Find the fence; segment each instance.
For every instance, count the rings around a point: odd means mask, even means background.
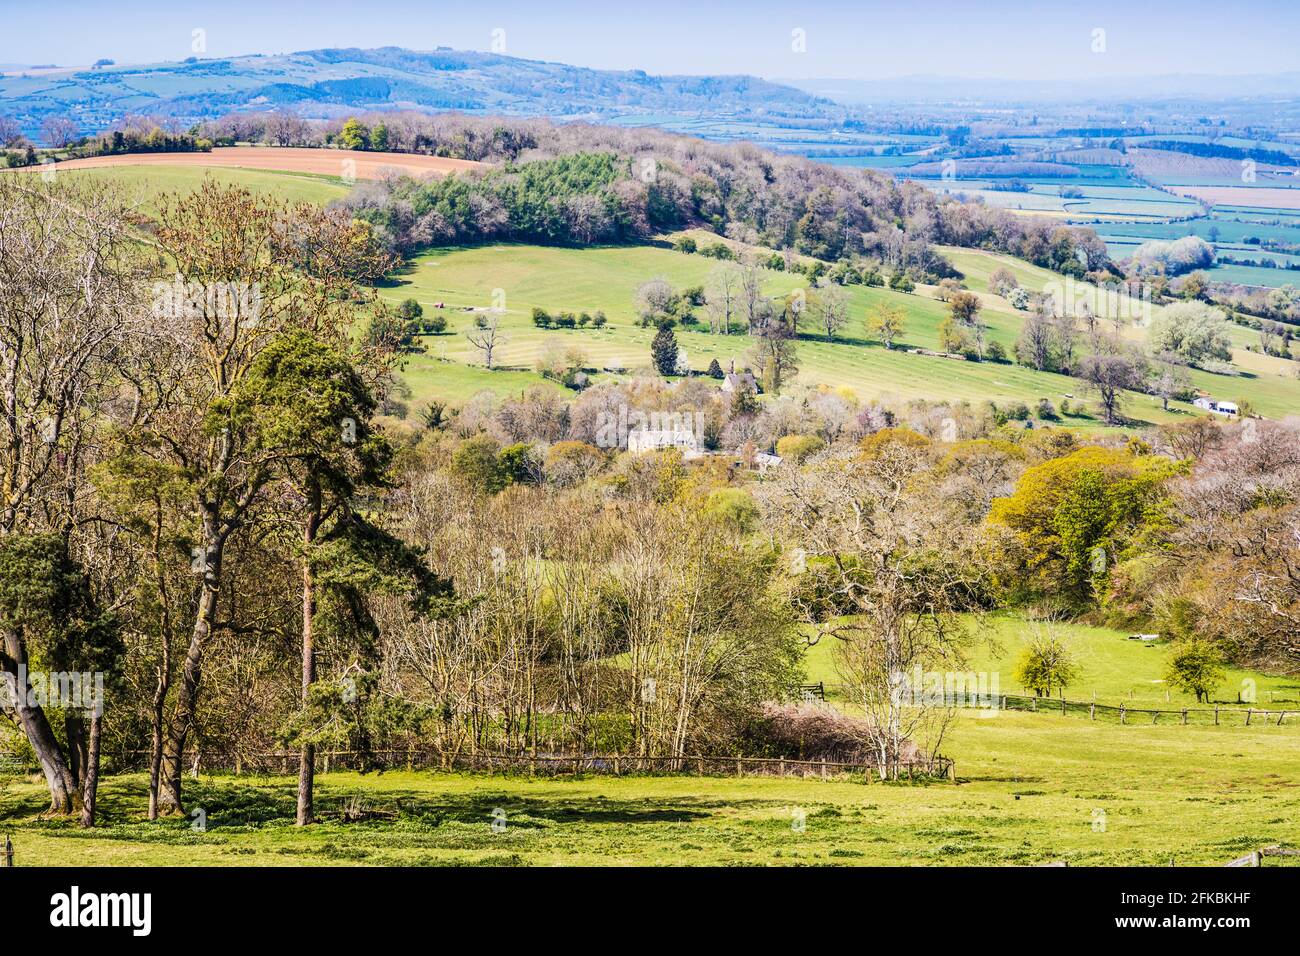
[[[1285,848],[1278,846],[1267,846],[1251,852],[1224,865],[1226,867],[1258,867],[1264,865],[1263,860],[1268,857],[1300,857],[1300,849]]]
[[[1183,725],[1194,723],[1205,725],[1240,724],[1244,726],[1263,724],[1283,725],[1287,716],[1300,716],[1300,710],[1268,710],[1252,708],[1203,708],[1157,709],[1131,707],[1126,704],[1113,705],[1057,698],[1011,695],[1001,695],[999,699],[1001,709],[1081,715],[1086,714],[1091,719],[1115,719],[1121,724],[1140,721],[1143,717],[1150,717],[1150,724],[1157,724],[1162,715],[1168,715]]]
[[[316,768],[324,772],[379,767],[493,773],[524,773],[543,776],[590,774],[691,774],[715,776],[791,776],[828,778],[833,775],[860,774],[869,779],[882,776],[877,765],[865,762],[709,755],[651,756],[616,754],[535,754],[449,753],[429,749],[411,748],[373,751],[336,750],[316,752]],[[287,775],[296,771],[299,759],[298,751],[265,751],[237,754],[202,754],[202,768],[266,775]],[[898,763],[896,775],[910,779],[939,777],[956,781],[954,761],[938,754]]]

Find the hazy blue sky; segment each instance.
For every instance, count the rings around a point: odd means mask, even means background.
[[[1009,0],[829,0],[818,2],[640,0],[493,2],[489,0],[355,0],[180,2],[173,0],[0,0],[0,62],[82,65],[104,56],[122,63],[182,59],[191,55],[192,31],[206,30],[206,56],[285,52],[331,46],[490,49],[494,29],[504,30],[505,53],[603,68],[685,73],[751,73],[772,77],[882,78],[921,73],[989,77],[1057,79],[1171,73],[1255,73],[1300,69],[1300,4],[1295,0],[1259,0],[1235,4],[1197,0],[1108,0],[1028,3]],[[1105,30],[1105,53],[1093,52],[1095,29]],[[804,30],[806,52],[792,50],[794,30]]]

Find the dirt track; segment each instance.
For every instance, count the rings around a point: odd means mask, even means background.
[[[394,170],[416,177],[432,175],[439,176],[458,171],[484,167],[482,163],[414,154],[384,153],[316,148],[251,147],[221,147],[208,152],[146,153],[106,156],[72,160],[57,164],[59,169],[93,168],[119,166],[162,165],[194,166],[274,170],[372,180],[380,178],[385,170]]]

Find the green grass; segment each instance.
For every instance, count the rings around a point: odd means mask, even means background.
[[[337,177],[318,176],[302,173],[194,166],[141,165],[75,169],[55,169],[58,177],[85,178],[121,184],[131,195],[138,196],[146,213],[153,213],[157,196],[162,193],[191,191],[208,177],[219,183],[244,187],[255,193],[274,195],[284,200],[322,204],[346,195],[350,187]]]
[[[101,785],[105,825],[91,832],[37,818],[46,800],[38,779],[14,781],[0,789],[0,823],[12,836],[18,865],[1024,865],[1066,859],[1077,865],[1217,865],[1262,845],[1297,842],[1295,820],[1300,813],[1300,733],[1288,728],[1126,727],[1046,714],[1003,713],[994,719],[959,718],[942,747],[956,762],[959,783],[884,784],[851,777],[822,780],[676,776],[539,779],[438,773],[320,774],[317,809],[328,821],[303,830],[292,827],[295,779],[210,777],[188,783],[191,805],[207,812],[207,832],[194,832],[189,819],[144,821],[145,781],[141,775],[110,776]],[[338,807],[354,796],[371,809],[398,811],[397,819],[344,824],[337,819]],[[495,810],[504,812],[505,831],[492,832]],[[805,831],[793,828],[797,809],[804,813]]]
[[[1196,703],[1194,696],[1166,686],[1163,671],[1170,652],[1169,644],[1128,640],[1130,632],[1060,622],[1049,629],[1066,642],[1079,666],[1078,678],[1066,689],[1066,699],[1117,705],[1122,702],[1136,708],[1169,709],[1207,707]],[[971,638],[964,670],[997,675],[1001,694],[1029,695],[1013,675],[1021,653],[1038,628],[1046,632],[1047,625],[1036,625],[1016,615],[998,613],[979,620],[970,617],[968,631]],[[1296,711],[1296,734],[1300,737],[1300,678],[1274,675],[1228,667],[1223,681],[1211,698],[1218,706]],[[823,639],[808,649],[805,660],[809,680],[833,685],[842,682],[835,665],[834,639]],[[1247,687],[1246,681],[1254,681],[1255,702],[1238,704],[1237,693]]]
[[[502,394],[518,390],[548,342],[580,346],[591,368],[647,366],[653,330],[635,326],[635,288],[643,281],[660,275],[679,287],[703,284],[716,261],[656,246],[573,249],[502,244],[425,253],[380,292],[391,303],[414,297],[429,311],[444,302],[449,332],[423,340],[429,352],[409,358],[406,372],[416,403],[434,398],[460,400],[478,384]],[[803,324],[798,384],[849,388],[862,399],[912,399],[1033,404],[1039,399],[1084,398],[1083,384],[1074,379],[1008,364],[962,362],[904,353],[903,347],[937,348],[946,305],[926,295],[850,286],[850,322],[833,344],[824,341],[811,322]],[[506,312],[501,322],[507,338],[495,361],[506,370],[468,378],[449,363],[481,366],[482,357],[463,336],[474,320],[465,308],[486,308],[503,299]],[[679,327],[675,332],[694,369],[704,371],[711,359],[743,366],[751,340],[740,334],[725,336]],[[893,352],[867,338],[866,321],[873,308],[882,303],[899,306],[907,312],[907,329]],[[550,311],[605,312],[611,324],[604,329],[540,330],[529,319],[534,306]],[[989,339],[1011,348],[1024,317],[994,296],[985,297]],[[1134,395],[1128,411],[1139,421],[1162,422],[1190,413],[1186,408],[1164,413],[1153,398]],[[807,284],[801,275],[769,272],[765,290],[775,297]],[[1074,427],[1097,427],[1097,419],[1086,417],[1067,420]],[[1000,262],[975,258],[990,274]],[[1018,265],[1028,282],[1034,266]]]
[[[1294,821],[1300,813],[1300,726],[1225,722],[1223,726],[1097,722],[1075,715],[1002,711],[991,715],[960,711],[939,748],[956,762],[958,783],[879,783],[858,775],[816,779],[670,775],[539,778],[422,772],[319,774],[317,808],[322,822],[304,830],[292,826],[296,780],[287,777],[215,775],[188,782],[189,806],[206,812],[208,830],[196,833],[189,817],[144,821],[145,779],[139,774],[106,777],[102,787],[103,826],[89,833],[62,821],[39,819],[47,800],[39,777],[0,779],[0,826],[12,834],[19,865],[1025,865],[1064,859],[1077,865],[1219,865],[1260,846],[1300,842]],[[1193,705],[1179,693],[1166,705],[1158,680],[1167,648],[1129,641],[1122,632],[1078,625],[1060,625],[1082,666],[1071,696],[1144,706]],[[1003,692],[1019,691],[1009,673],[1031,627],[1012,615],[989,616],[969,659],[970,670],[1000,671]],[[1297,680],[1231,670],[1217,696],[1230,702],[1243,676],[1257,680],[1260,707],[1298,701]],[[807,654],[810,679],[835,681],[828,645],[817,645]],[[338,810],[352,801],[394,816],[344,825]],[[495,812],[504,813],[505,831],[492,831]],[[796,811],[802,811],[806,829],[795,830]]]

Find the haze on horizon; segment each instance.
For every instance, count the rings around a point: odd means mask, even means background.
[[[1157,0],[1141,5],[1115,0],[1055,7],[1010,0],[973,4],[949,0],[917,0],[909,4],[839,0],[807,4],[761,0],[721,8],[684,0],[647,4],[578,1],[543,5],[515,0],[465,4],[411,0],[376,0],[363,6],[338,0],[302,4],[244,0],[210,3],[122,0],[110,11],[94,0],[64,0],[57,8],[0,0],[8,29],[0,37],[0,63],[82,66],[104,57],[125,64],[341,47],[457,48],[501,53],[595,68],[683,74],[753,74],[765,77],[868,80],[931,76],[1059,82],[1179,74],[1267,74],[1300,70],[1300,13],[1286,0],[1260,0],[1248,7],[1196,0]],[[203,31],[204,50],[195,49],[195,30]]]

